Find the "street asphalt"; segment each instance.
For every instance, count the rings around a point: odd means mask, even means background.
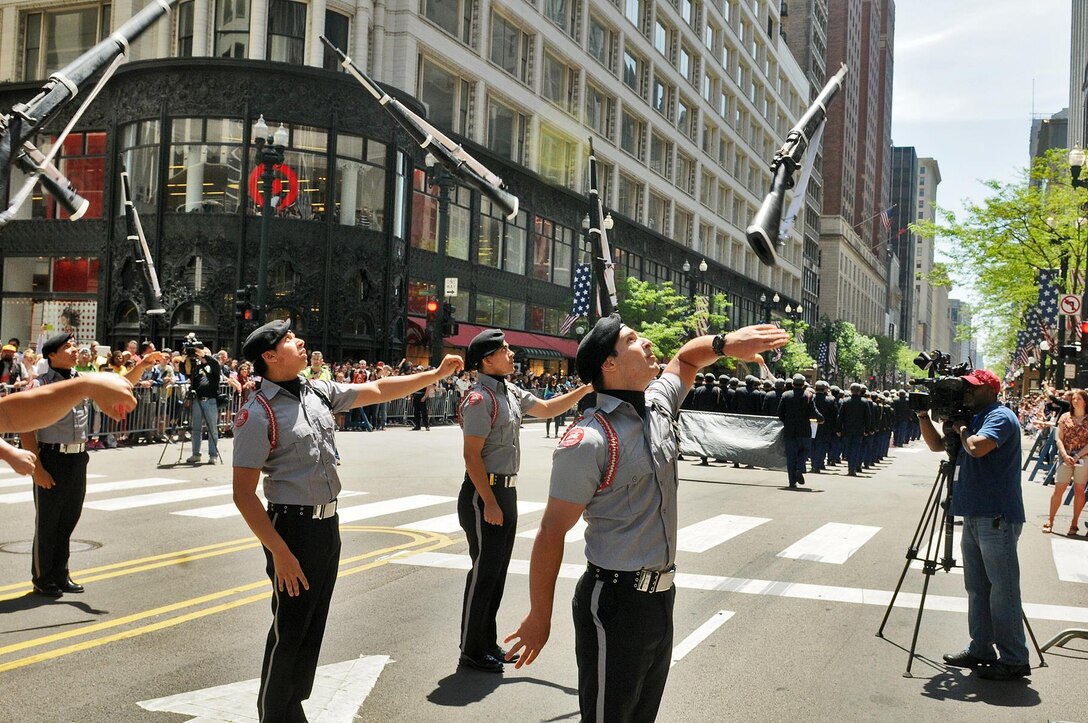
[[[1076,640],[1045,653],[1045,668],[1033,648],[1031,678],[1011,683],[990,682],[940,662],[942,653],[961,651],[968,641],[962,573],[938,571],[930,581],[910,677],[904,677],[925,574],[910,568],[882,638],[876,635],[942,458],[915,445],[897,451],[864,478],[809,474],[804,490],[787,490],[784,473],[681,462],[680,528],[674,662],[658,721],[1088,721],[1088,641]],[[51,600],[28,594],[34,511],[27,480],[0,473],[0,642],[0,721],[146,722],[256,720],[253,688],[234,684],[259,679],[264,642],[271,619],[264,556],[242,520],[230,508],[230,466],[175,464],[190,452],[173,444],[92,452],[90,488],[70,566],[87,593]],[[457,669],[458,629],[468,550],[463,533],[449,522],[463,475],[458,428],[437,426],[430,431],[341,432],[343,560],[321,655],[321,666],[358,661],[337,692],[321,690],[329,721],[563,721],[579,719],[570,602],[578,566],[585,565],[581,542],[569,541],[564,552],[571,573],[559,579],[551,639],[536,664],[496,675]],[[1023,596],[1029,621],[1040,645],[1065,628],[1088,628],[1088,539],[1041,534],[1051,488],[1026,480],[1023,489],[1028,517],[1020,543]],[[528,609],[528,559],[547,490],[553,440],[538,422],[523,427],[519,501],[527,507],[519,519],[519,535],[499,619],[499,631],[512,632]],[[1061,508],[1055,532],[1069,527],[1070,507]],[[224,440],[221,451],[229,464],[233,442]]]

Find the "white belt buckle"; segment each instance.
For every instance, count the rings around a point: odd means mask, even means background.
[[[313,519],[323,520],[333,516],[336,513],[337,499],[322,505],[314,505]]]
[[[515,475],[511,475],[507,476],[506,488],[513,488],[517,486],[518,477],[515,473]]]
[[[672,586],[675,573],[674,568],[663,572],[648,570],[639,570],[638,578],[636,584],[636,590],[649,593],[664,592],[669,590]]]
[[[84,452],[83,444],[76,443],[78,444],[59,444],[59,451],[64,454],[74,454]]]

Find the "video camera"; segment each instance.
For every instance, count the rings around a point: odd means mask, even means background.
[[[912,379],[911,384],[924,386],[928,391],[924,392],[911,392],[909,396],[910,409],[915,412],[930,411],[935,419],[948,421],[958,419],[969,419],[974,412],[966,405],[964,395],[969,387],[963,378],[974,370],[969,360],[953,366],[951,362],[951,356],[939,350],[928,352],[921,352],[914,360],[914,364],[921,369],[928,372],[928,377]]]
[[[203,349],[205,346],[204,342],[197,339],[195,333],[190,332],[185,338],[182,343],[182,349],[185,356],[192,358],[196,358],[198,349]]]

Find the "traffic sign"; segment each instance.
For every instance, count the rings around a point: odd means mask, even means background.
[[[458,277],[445,277],[445,297],[456,297],[458,294]]]
[[[1060,311],[1063,315],[1074,316],[1080,313],[1082,305],[1081,297],[1075,294],[1066,294],[1061,297],[1059,306]]]

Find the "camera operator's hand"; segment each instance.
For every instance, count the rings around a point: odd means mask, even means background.
[[[962,434],[963,429],[967,428],[967,423],[961,420],[957,420],[952,423],[952,428],[957,435]]]

